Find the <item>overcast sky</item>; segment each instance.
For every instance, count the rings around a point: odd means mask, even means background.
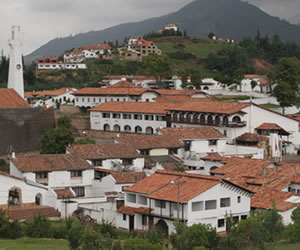
[[[142,0],[52,0],[48,1],[44,0],[3,0],[1,3],[0,14],[1,18],[0,27],[1,35],[0,46],[7,54],[9,50],[7,42],[11,34],[10,30],[12,25],[20,25],[23,36],[23,53],[26,55],[44,44],[50,40],[57,37],[62,37],[92,30],[99,30],[121,23],[141,20],[152,17],[164,15],[177,10],[193,0],[152,0],[150,1]],[[287,19],[294,17],[289,21],[296,22],[300,22],[300,0],[248,0],[248,2],[256,5],[265,11],[272,15]]]

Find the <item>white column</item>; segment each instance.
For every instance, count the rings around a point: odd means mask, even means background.
[[[12,37],[8,42],[8,44],[10,48],[10,55],[9,59],[10,59],[9,69],[8,84],[8,88],[10,88],[15,89],[15,90],[20,96],[24,98],[24,90],[23,69],[22,61],[21,44],[21,37],[20,26],[12,26]]]

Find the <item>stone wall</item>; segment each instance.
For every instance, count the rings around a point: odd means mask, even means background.
[[[55,128],[55,122],[53,109],[37,108],[28,108],[24,109],[0,109],[0,155],[8,154],[12,150],[17,153],[22,152],[38,151],[40,148],[40,140],[41,136],[45,130]]]

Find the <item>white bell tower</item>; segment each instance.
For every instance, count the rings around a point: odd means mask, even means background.
[[[8,87],[9,88],[15,89],[15,90],[20,96],[24,98],[24,87],[23,72],[22,57],[21,48],[22,44],[21,41],[21,37],[20,26],[12,26],[12,36],[10,40],[8,42],[9,48],[10,46],[9,66]]]

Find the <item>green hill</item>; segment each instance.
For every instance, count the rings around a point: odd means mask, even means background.
[[[266,34],[270,37],[277,33],[284,41],[289,41],[300,42],[300,30],[299,26],[291,24],[286,21],[280,19],[269,15],[253,5],[237,0],[195,0],[179,10],[173,13],[167,15],[138,22],[128,23],[122,24],[98,31],[93,31],[62,38],[56,38],[43,45],[32,53],[26,56],[25,60],[28,62],[44,56],[59,56],[66,50],[105,41],[116,41],[123,42],[124,38],[129,36],[140,35],[158,30],[168,23],[176,23],[182,31],[186,30],[189,35],[195,37],[207,37],[208,33],[213,32],[219,37],[230,37],[237,41],[241,40],[245,37],[255,37],[258,27],[262,35]]]

